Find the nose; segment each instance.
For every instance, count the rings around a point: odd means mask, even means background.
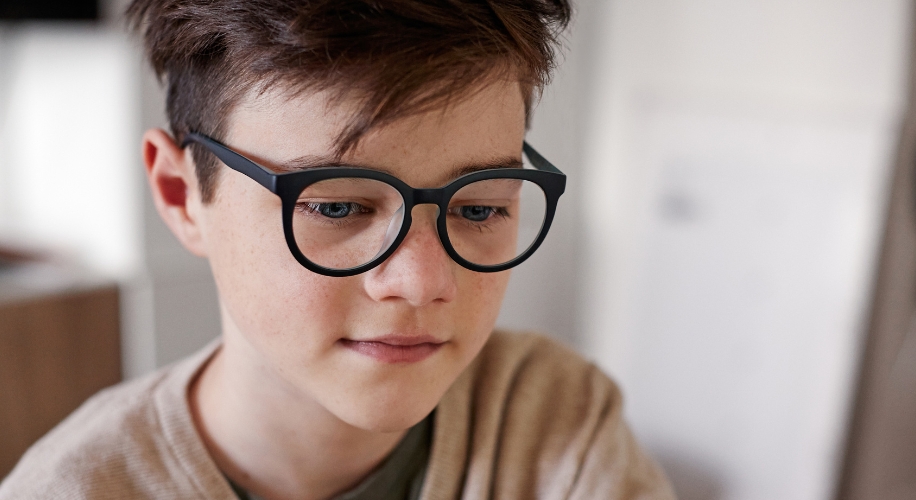
[[[420,205],[413,208],[411,228],[405,238],[393,254],[380,265],[365,274],[364,287],[371,298],[377,301],[398,299],[403,300],[416,308],[435,302],[450,302],[457,296],[457,285],[454,272],[457,266],[447,254],[439,239],[435,223],[438,208],[432,205]]]

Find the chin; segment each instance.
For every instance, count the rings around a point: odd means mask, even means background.
[[[337,415],[343,420],[354,427],[373,432],[386,433],[403,431],[415,425],[424,419],[434,409],[436,405],[420,408],[393,408],[385,410],[377,410],[358,412],[345,415]]]
[[[438,404],[442,394],[428,395],[404,395],[400,397],[392,397],[377,393],[360,399],[348,401],[336,408],[329,408],[340,419],[355,427],[374,432],[398,432],[409,428],[423,420]]]

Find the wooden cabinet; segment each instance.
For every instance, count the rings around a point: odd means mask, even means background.
[[[119,309],[118,289],[114,285],[69,286],[65,289],[38,293],[3,293],[3,283],[0,279],[0,478],[5,477],[28,447],[63,419],[94,393],[121,380]]]

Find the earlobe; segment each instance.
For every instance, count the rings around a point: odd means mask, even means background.
[[[160,129],[150,129],[144,134],[142,144],[142,154],[154,204],[163,220],[186,249],[198,256],[207,256],[202,231],[200,216],[201,202],[193,163],[185,152],[168,133]]]

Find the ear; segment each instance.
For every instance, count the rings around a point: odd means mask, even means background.
[[[142,154],[153,199],[158,212],[166,224],[186,249],[198,256],[206,257],[206,249],[202,235],[201,216],[202,203],[193,162],[185,152],[168,133],[160,129],[150,129],[144,134],[142,144]]]

